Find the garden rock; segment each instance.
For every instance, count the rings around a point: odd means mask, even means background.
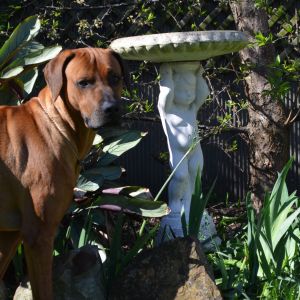
[[[122,299],[127,300],[136,300],[158,299],[166,300],[171,299],[192,300],[198,300],[222,299],[221,295],[214,281],[212,270],[207,261],[199,241],[191,238],[177,238],[164,243],[158,247],[150,250],[147,250],[139,254],[115,281],[112,285],[109,299],[112,300]]]
[[[68,255],[55,258],[54,265],[54,300],[70,300],[68,299],[76,300],[93,299],[102,300],[106,299],[105,294],[106,296],[103,280],[102,264],[100,258],[97,247],[95,246],[84,246],[82,248],[70,251]],[[25,282],[20,285],[15,293],[14,300],[32,300],[32,297],[29,282]]]

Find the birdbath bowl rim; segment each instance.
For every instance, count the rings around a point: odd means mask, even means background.
[[[171,62],[198,61],[207,59],[216,56],[236,52],[245,47],[249,42],[245,34],[241,31],[229,30],[213,30],[211,31],[201,31],[177,32],[141,35],[121,38],[115,40],[110,44],[110,48],[121,55],[122,58],[128,60],[138,60],[156,62]]]

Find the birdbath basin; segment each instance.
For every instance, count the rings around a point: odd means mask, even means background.
[[[113,41],[110,46],[115,51],[120,54],[123,59],[148,61],[160,63],[160,92],[158,102],[158,107],[164,132],[166,134],[170,158],[169,162],[172,169],[180,162],[168,186],[168,197],[171,213],[162,220],[161,227],[169,225],[177,236],[182,236],[181,214],[184,210],[187,223],[189,218],[191,199],[194,189],[197,171],[203,169],[203,156],[200,143],[196,144],[190,152],[189,148],[199,139],[197,127],[197,112],[209,94],[209,89],[205,80],[202,75],[204,71],[199,61],[216,56],[236,52],[245,47],[248,43],[246,36],[240,31],[199,31],[197,32],[180,32],[146,35],[121,38]],[[211,217],[206,212],[201,220],[200,233],[200,239],[207,239],[216,233]],[[209,249],[213,247],[213,242],[207,244]]]

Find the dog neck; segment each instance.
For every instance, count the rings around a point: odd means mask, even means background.
[[[60,133],[66,140],[69,145],[74,148],[73,152],[77,152],[77,159],[82,160],[87,154],[91,147],[96,133],[93,130],[86,127],[82,118],[80,112],[73,109],[68,104],[66,99],[64,99],[60,96],[54,101],[52,100],[51,93],[47,86],[42,90],[41,90],[38,96],[39,101],[43,109],[50,119],[53,124],[57,129]]]

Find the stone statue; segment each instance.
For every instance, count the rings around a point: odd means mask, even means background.
[[[168,147],[170,158],[170,165],[173,170],[189,149],[193,142],[198,139],[197,126],[197,112],[209,94],[209,90],[205,80],[202,76],[204,70],[200,64],[195,62],[178,62],[174,63],[165,63],[161,65],[160,72],[161,79],[160,82],[160,92],[158,106],[164,131],[167,137]],[[183,205],[187,222],[188,222],[191,198],[194,190],[194,185],[198,169],[202,172],[203,164],[203,154],[199,143],[197,143],[193,150],[182,162],[171,179],[168,190],[169,206],[171,209],[170,217],[179,218]]]

